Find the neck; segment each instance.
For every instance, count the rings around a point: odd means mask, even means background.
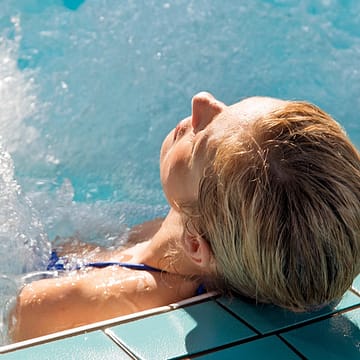
[[[199,271],[187,256],[183,248],[182,243],[185,230],[181,215],[179,212],[172,208],[162,222],[160,226],[150,239],[136,246],[137,250],[134,254],[133,260],[137,262],[146,264],[163,270],[167,272],[186,276],[199,274]]]

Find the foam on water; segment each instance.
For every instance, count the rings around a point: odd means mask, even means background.
[[[0,145],[0,257],[1,255],[0,267],[0,345],[6,342],[6,321],[8,312],[13,301],[22,282],[16,281],[16,275],[24,273],[32,272],[38,268],[44,268],[47,262],[50,246],[47,236],[34,208],[28,198],[22,194],[20,187],[14,178],[14,169],[12,160],[10,155]]]
[[[8,33],[14,32],[9,38],[0,35],[0,92],[1,96],[0,109],[1,120],[0,125],[0,132],[2,141],[10,152],[23,151],[27,145],[33,142],[38,136],[37,130],[33,127],[26,124],[24,120],[35,115],[37,108],[37,101],[34,89],[34,80],[32,76],[33,71],[20,71],[17,66],[18,47],[21,40],[19,18],[12,16],[11,21],[12,26],[8,31]]]
[[[13,164],[10,155],[0,148],[0,241],[2,260],[0,263],[0,273],[5,274],[18,274],[34,270],[39,266],[44,265],[49,252],[49,247],[47,237],[41,224],[31,203],[21,192],[20,188],[15,180],[13,176]]]
[[[0,130],[2,145],[0,143],[0,240],[1,254],[10,260],[0,262],[0,273],[10,273],[17,274],[33,270],[38,266],[45,263],[45,257],[49,251],[47,237],[42,226],[30,201],[22,192],[20,187],[14,176],[14,164],[9,152],[25,151],[27,145],[37,138],[37,130],[26,124],[25,120],[29,117],[34,115],[36,108],[36,97],[32,88],[33,81],[30,72],[22,72],[17,69],[16,61],[20,38],[19,19],[14,16],[11,20],[13,26],[14,34],[13,39],[0,38],[0,89],[1,93],[0,112],[1,119]]]

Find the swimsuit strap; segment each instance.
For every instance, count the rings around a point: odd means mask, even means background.
[[[207,290],[204,284],[200,284],[196,290],[196,295],[201,295],[206,293],[207,291]]]
[[[104,268],[110,266],[118,266],[135,270],[145,271],[158,272],[162,272],[163,270],[144,264],[140,263],[140,264],[120,262],[110,261],[104,262],[92,262],[81,264],[77,264],[70,270],[79,270],[85,267]],[[66,270],[66,260],[63,258],[58,256],[56,250],[52,250],[50,258],[47,266],[47,270],[55,270],[62,271]]]
[[[81,266],[78,267],[77,270],[81,269],[83,267],[87,267],[104,268],[108,266],[113,266],[113,265],[131,269],[136,270],[155,272],[165,272],[165,271],[142,263],[137,264],[135,263],[112,262],[89,262],[91,263],[86,263]],[[206,293],[207,291],[204,285],[205,284],[200,284],[198,288],[196,290],[196,295],[200,295]]]
[[[154,267],[141,263],[134,263],[114,262],[109,261],[105,262],[94,262],[86,263],[81,266],[78,267],[79,270],[82,267],[87,267],[104,268],[110,266],[118,266],[135,270],[149,271],[156,272],[162,272],[163,270]]]
[[[104,268],[110,266],[118,266],[130,269],[143,271],[158,272],[164,272],[166,271],[141,263],[130,263],[120,262],[107,261],[103,262],[92,262],[76,265],[70,270],[75,270],[79,270],[85,267]],[[50,257],[47,268],[48,271],[54,270],[61,271],[69,270],[66,267],[66,259],[58,256],[56,250],[53,250]],[[203,284],[201,284],[196,291],[196,295],[204,294],[207,290]]]

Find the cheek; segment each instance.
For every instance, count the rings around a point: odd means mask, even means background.
[[[164,192],[170,204],[179,203],[183,203],[192,201],[196,198],[197,190],[196,181],[195,181],[193,172],[189,168],[188,161],[182,158],[180,152],[176,152],[167,154],[161,164],[160,173]]]
[[[187,163],[189,158],[189,146],[184,142],[174,142],[174,130],[168,134],[163,143],[161,148],[160,157],[160,167],[161,175],[168,177],[173,172],[177,172],[181,177],[181,173],[188,167]]]
[[[184,186],[188,180],[189,170],[187,162],[181,155],[180,151],[171,151],[171,149],[166,153],[166,148],[162,155],[161,160],[160,169],[161,177],[165,185],[169,185],[176,186],[180,184]]]

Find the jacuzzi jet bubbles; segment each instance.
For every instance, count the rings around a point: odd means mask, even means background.
[[[48,240],[43,228],[29,200],[22,194],[21,189],[14,177],[14,166],[11,156],[0,146],[0,248],[0,256],[5,259],[12,259],[12,261],[4,261],[0,262],[0,274],[19,274],[36,270],[41,266],[45,266],[50,249]]]
[[[46,263],[50,249],[48,240],[43,228],[30,201],[23,195],[20,187],[14,177],[14,167],[12,159],[9,153],[4,150],[0,144],[0,257],[7,260],[0,262],[0,309],[1,313],[0,334],[0,342],[5,344],[7,335],[6,332],[9,314],[19,289],[24,284],[33,279],[35,274],[37,278],[43,278],[44,274],[32,273],[31,279],[28,279],[29,275],[23,277],[15,276],[23,273],[32,272],[39,268],[44,267]]]

